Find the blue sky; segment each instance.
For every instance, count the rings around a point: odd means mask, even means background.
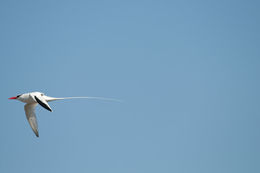
[[[155,173],[159,172],[168,173],[176,172],[181,173],[256,173],[260,172],[259,106],[260,70],[259,48],[260,40],[260,14],[258,1],[233,1],[229,0],[211,1],[165,1],[113,1],[0,1],[0,56],[1,98],[2,112],[0,118],[0,172],[41,173],[68,172],[117,173]],[[35,137],[25,117],[22,103],[6,99],[12,96],[32,91],[41,91],[48,95],[56,97],[75,96],[97,96],[118,98],[125,101],[120,103],[91,100],[71,100],[51,102],[52,113],[38,106],[36,110],[39,126],[40,139]]]

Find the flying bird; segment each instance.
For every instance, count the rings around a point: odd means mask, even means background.
[[[58,98],[47,96],[43,93],[39,92],[30,92],[32,93],[27,93],[15,96],[16,97],[11,97],[8,99],[15,99],[20,101],[26,103],[24,107],[25,113],[28,121],[33,131],[37,137],[39,137],[38,126],[35,112],[35,108],[38,104],[49,111],[52,112],[52,110],[48,103],[48,102],[57,100],[72,99],[82,98],[91,99],[95,99],[111,101],[121,101],[119,100],[110,98],[98,97],[70,97]]]

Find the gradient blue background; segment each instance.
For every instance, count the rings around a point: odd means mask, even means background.
[[[246,173],[260,173],[260,118],[259,114],[260,94],[260,61],[259,57],[260,33],[260,22],[259,1],[251,0],[230,0],[208,1],[203,0],[153,1],[144,0],[132,1],[0,1],[0,59],[1,96],[0,137],[0,172],[7,173],[46,173],[69,172],[114,173]],[[55,112],[51,113],[40,107],[36,109],[39,126],[40,138],[35,137],[25,117],[22,103],[6,99],[12,96],[30,91],[41,91],[48,95],[56,97],[75,96],[101,96],[122,99],[123,103],[109,102],[93,100],[68,100],[49,103]]]

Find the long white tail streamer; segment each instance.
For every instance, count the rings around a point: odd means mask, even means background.
[[[110,98],[100,97],[66,97],[62,98],[56,98],[59,99],[94,99],[98,100],[111,101],[122,102],[122,100]]]

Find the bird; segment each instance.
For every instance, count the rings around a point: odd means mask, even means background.
[[[48,102],[55,101],[55,100],[74,99],[79,99],[83,98],[90,99],[95,99],[111,101],[119,101],[120,103],[120,100],[111,98],[97,97],[66,97],[60,98],[52,97],[48,96],[41,92],[29,92],[31,93],[26,93],[18,95],[14,97],[10,97],[9,99],[13,99],[26,103],[24,107],[26,117],[30,125],[30,126],[37,137],[39,137],[38,125],[36,116],[35,112],[35,108],[38,104],[49,111],[52,112],[52,108],[49,106]]]

